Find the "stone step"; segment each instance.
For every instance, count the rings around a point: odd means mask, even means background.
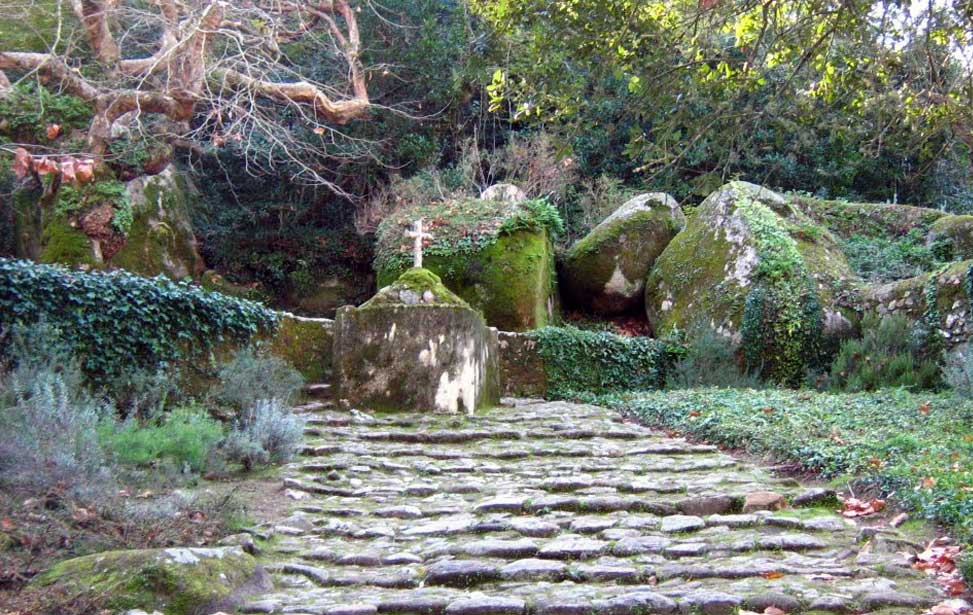
[[[831,491],[803,489],[792,479],[775,479],[746,460],[734,459],[714,447],[666,437],[597,407],[560,402],[518,402],[516,406],[472,417],[423,414],[393,415],[346,411],[320,406],[305,412],[307,433],[302,458],[284,468],[286,493],[296,512],[272,525],[255,529],[277,538],[266,545],[262,558],[272,570],[276,589],[245,606],[243,612],[345,615],[561,615],[681,613],[730,614],[742,609],[761,613],[770,605],[789,612],[871,612],[889,608],[911,613],[938,601],[939,595],[909,564],[900,547],[861,552],[857,525],[819,506],[835,506]],[[746,495],[768,490],[813,508],[742,512]]]
[[[308,398],[318,400],[330,400],[332,397],[332,385],[328,383],[310,383],[304,385],[302,388],[302,393]]]

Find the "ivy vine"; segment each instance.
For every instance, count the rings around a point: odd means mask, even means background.
[[[258,303],[226,296],[162,277],[151,279],[124,272],[81,272],[54,265],[40,265],[20,260],[0,259],[0,327],[5,329],[15,324],[29,324],[43,319],[58,326],[89,377],[95,382],[102,382],[136,368],[153,368],[197,355],[224,341],[247,341],[257,334],[274,330],[278,322],[278,314]]]

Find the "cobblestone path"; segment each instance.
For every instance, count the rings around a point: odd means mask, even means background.
[[[894,532],[881,534],[862,546],[871,533],[831,512],[835,506],[823,505],[824,490],[807,489],[706,446],[692,444],[622,420],[616,413],[592,405],[517,400],[475,418],[347,413],[328,408],[309,413],[307,446],[300,461],[286,468],[288,497],[300,497],[297,512],[274,527],[275,539],[264,553],[277,589],[245,605],[242,612],[365,615],[376,613],[420,615],[647,615],[655,613],[733,613],[740,609],[762,613],[771,605],[785,612],[916,613],[939,600],[939,594],[907,562],[908,541]],[[783,510],[744,510],[747,494],[758,508],[771,500],[768,491],[783,495],[790,504]]]

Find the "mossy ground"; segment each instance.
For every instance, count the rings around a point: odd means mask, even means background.
[[[93,598],[109,610],[142,609],[152,611],[161,609],[165,615],[192,615],[216,603],[250,580],[257,568],[256,560],[239,550],[221,550],[224,556],[186,556],[187,549],[159,549],[104,552],[60,562],[49,571],[32,582],[35,587],[57,586],[77,594]],[[196,563],[179,563],[181,556],[196,559]]]

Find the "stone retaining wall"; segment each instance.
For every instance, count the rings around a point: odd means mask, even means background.
[[[512,397],[543,398],[547,392],[546,372],[544,362],[539,353],[537,340],[529,334],[500,331],[498,344],[499,352],[501,395]]]

